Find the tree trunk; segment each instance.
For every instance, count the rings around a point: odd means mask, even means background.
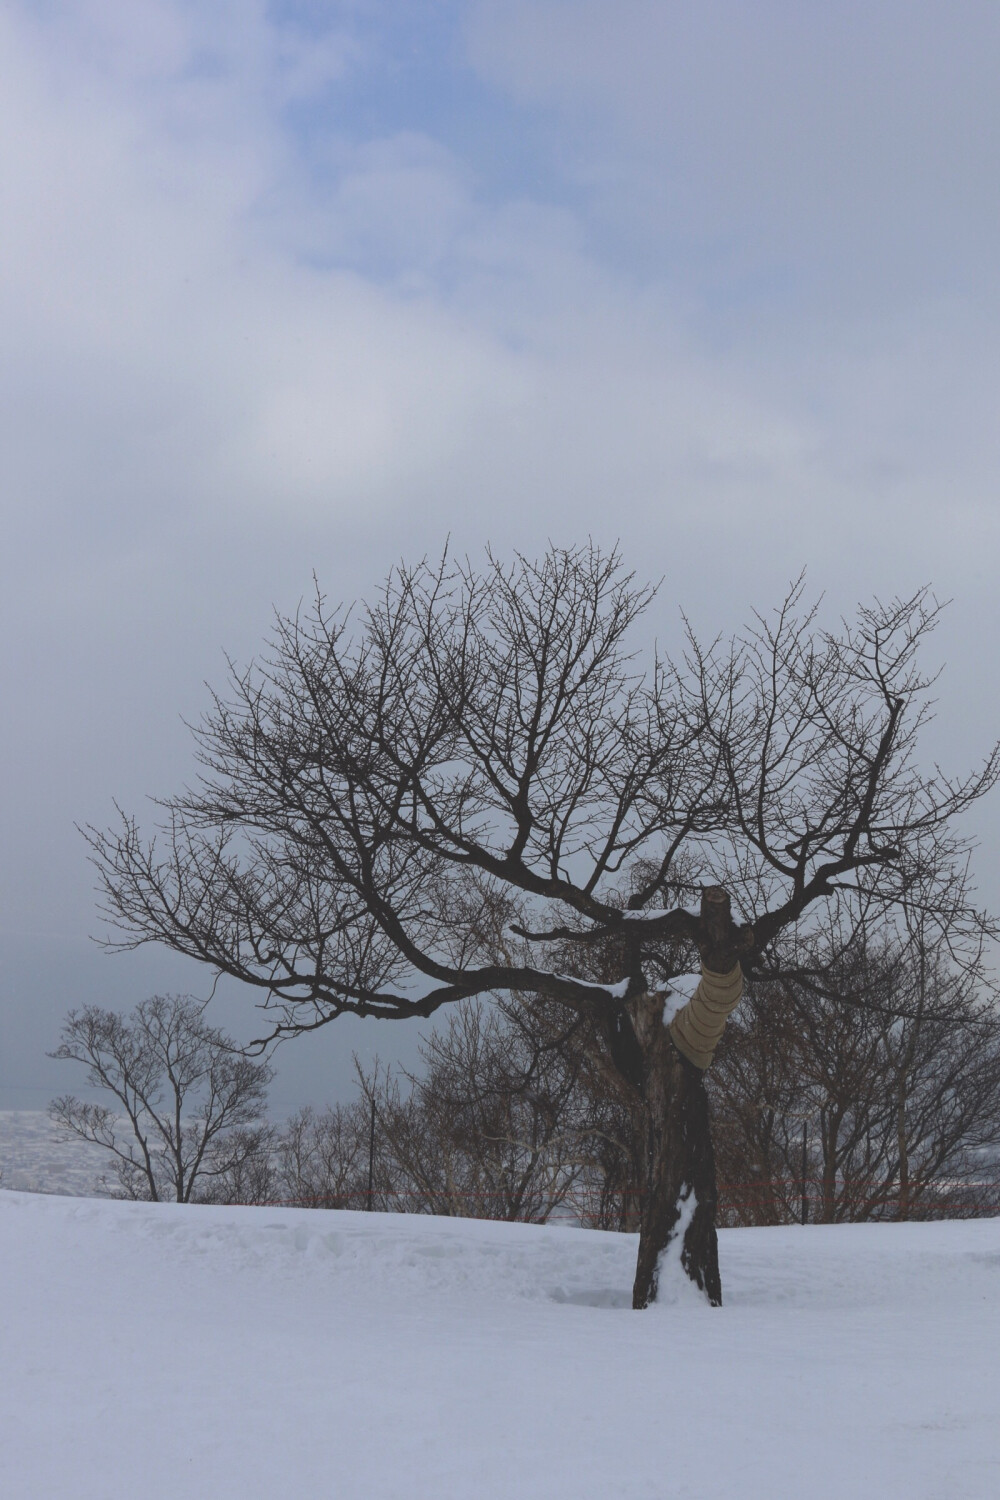
[[[737,967],[739,953],[753,946],[753,930],[732,924],[729,893],[718,886],[702,890],[697,942],[702,961],[702,982],[690,1005],[677,1014],[668,1030],[663,1021],[664,996],[646,991],[629,1002],[633,1076],[641,1102],[642,1159],[640,1239],[632,1307],[645,1308],[659,1297],[663,1275],[677,1265],[677,1273],[690,1279],[712,1306],[722,1302],[716,1227],[717,1191],[708,1097],[704,1077],[726,1019],[742,994],[742,978]],[[630,1048],[619,1046],[623,1063]]]
[[[663,996],[647,994],[634,1004],[633,1019],[643,1055],[643,1170],[639,1251],[633,1293],[633,1308],[645,1308],[658,1298],[661,1274],[675,1251],[682,1271],[703,1292],[710,1305],[722,1305],[716,1226],[717,1193],[708,1101],[703,1072],[678,1053],[662,1020]]]
[[[899,1163],[899,1189],[897,1215],[898,1220],[905,1221],[910,1217],[910,1185],[908,1144],[906,1127],[907,1082],[905,1070],[901,1070],[897,1091],[897,1139]]]
[[[823,1158],[821,1191],[822,1195],[821,1222],[828,1225],[837,1221],[837,1187],[839,1134],[842,1122],[842,1111],[838,1108],[831,1111],[820,1110],[820,1128]],[[851,1213],[851,1205],[848,1199],[846,1206],[848,1219]]]

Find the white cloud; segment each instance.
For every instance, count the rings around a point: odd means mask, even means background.
[[[620,535],[658,571],[677,549],[710,545],[718,568],[739,577],[748,552],[765,588],[815,557],[847,570],[861,591],[880,575],[962,574],[962,538],[932,536],[958,495],[979,549],[993,539],[999,376],[995,317],[985,301],[940,287],[880,306],[772,299],[757,287],[714,302],[667,247],[661,273],[639,275],[606,252],[587,202],[494,192],[456,145],[415,124],[357,140],[333,128],[306,159],[285,114],[289,92],[338,86],[364,52],[346,25],[311,52],[300,34],[271,20],[265,8],[163,1],[123,7],[7,7],[0,39],[9,86],[0,100],[5,235],[0,240],[0,308],[8,357],[3,384],[5,486],[48,569],[65,541],[68,557],[157,552],[178,528],[311,528],[311,535],[349,537],[380,572],[387,545],[435,548],[449,530],[474,547],[489,534],[501,545],[573,534]],[[792,26],[789,12],[765,6],[758,35],[724,5],[706,10],[699,29],[676,7],[611,9],[587,1],[572,10],[545,1],[497,9],[502,30],[479,20],[476,57],[512,87],[580,116],[597,106],[620,122],[601,147],[624,180],[673,146],[669,129],[702,87],[719,103],[730,84],[745,106],[776,66],[758,56],[781,22],[806,73],[795,94],[803,138],[814,141],[845,112],[809,114],[803,102],[824,29]],[[691,182],[719,144],[707,105],[690,126]],[[594,137],[567,117],[554,130],[568,153]],[[766,112],[753,149],[783,133]],[[849,539],[864,525],[874,542],[862,555]],[[59,517],[45,533],[33,531],[36,514]],[[730,172],[745,143],[715,164]],[[758,167],[778,181],[781,160]],[[669,45],[680,25],[688,52]],[[787,124],[788,99],[771,111]]]
[[[96,7],[102,30],[81,65],[70,64],[81,23],[62,33],[8,23],[5,72],[18,83],[4,98],[0,131],[20,145],[7,159],[2,310],[18,415],[7,458],[32,505],[129,507],[130,525],[142,526],[143,512],[240,505],[336,515],[360,503],[382,514],[414,495],[431,495],[442,532],[470,494],[499,506],[505,485],[523,493],[522,517],[534,509],[538,492],[567,497],[588,526],[600,522],[603,497],[612,481],[644,506],[671,475],[771,465],[802,444],[786,418],[739,389],[738,372],[713,367],[676,328],[669,302],[621,289],[584,254],[573,216],[526,202],[487,208],[476,201],[465,166],[443,147],[413,132],[363,144],[332,141],[335,168],[328,192],[311,184],[297,161],[271,83],[286,41],[252,10],[248,26],[203,28],[187,7],[160,4],[123,15]]]
[[[993,187],[1000,118],[995,76],[1000,36],[1000,10],[984,0],[945,10],[936,0],[889,0],[879,5],[804,6],[795,0],[706,0],[695,7],[676,0],[633,0],[618,6],[602,0],[493,0],[474,6],[467,30],[471,56],[485,75],[552,117],[551,144],[633,250],[648,253],[651,235],[669,252],[700,256],[703,284],[768,268],[808,293],[859,299],[876,290],[881,301],[939,284],[961,292],[971,283],[994,296],[993,272],[1000,243],[1000,211]]]
[[[290,93],[336,86],[363,53],[347,26],[316,44],[270,19],[264,5],[144,3],[56,8],[40,21],[26,5],[9,7],[1,39],[10,86],[0,102],[6,227],[0,254],[8,367],[6,465],[25,504],[101,517],[133,534],[207,512],[354,521],[418,509],[432,541],[456,524],[472,532],[612,528],[638,538],[653,518],[717,515],[749,537],[774,524],[783,557],[835,542],[834,512],[904,503],[934,509],[943,483],[983,493],[996,457],[989,395],[998,374],[988,330],[968,297],[940,290],[875,312],[776,299],[753,289],[720,304],[665,246],[663,271],[637,278],[601,251],[588,208],[485,193],[459,150],[422,129],[394,130],[358,142],[331,128],[320,160],[303,158],[284,111]],[[867,81],[885,70],[885,49],[845,74],[844,38],[771,5],[750,28],[740,7],[711,6],[696,25],[682,7],[539,4],[481,11],[474,43],[482,66],[530,97],[618,122],[600,147],[609,179],[670,159],[678,194],[700,193],[703,233],[720,172],[734,179],[713,211],[753,237],[765,211],[747,206],[766,181],[788,198],[805,185],[815,150],[829,166],[863,131]],[[560,126],[566,152],[594,143],[591,129]],[[876,44],[869,23],[853,11],[845,24]],[[832,84],[820,67],[822,47],[832,48]],[[908,79],[922,53],[907,39]],[[858,215],[844,221],[844,244],[851,245]],[[796,63],[803,77],[777,88]],[[816,222],[845,209],[841,197]]]

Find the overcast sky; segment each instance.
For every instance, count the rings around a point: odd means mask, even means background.
[[[0,1107],[37,1107],[78,1080],[45,1056],[70,1005],[131,1003],[160,988],[208,994],[208,977],[163,954],[106,958],[87,941],[99,928],[86,852],[73,823],[108,823],[114,799],[142,814],[146,796],[177,790],[191,774],[190,721],[225,677],[223,653],[252,657],[276,607],[292,610],[317,577],[333,598],[364,596],[397,558],[494,545],[501,551],[616,538],[640,574],[665,580],[648,627],[669,644],[683,606],[707,635],[737,626],[753,607],[768,608],[802,567],[833,613],[928,582],[954,601],[933,646],[946,670],[932,749],[957,771],[978,760],[998,728],[997,571],[1000,458],[1000,10],[994,0],[818,5],[768,0],[382,0],[268,5],[238,0],[0,0],[0,503],[3,507]],[[274,1096],[279,1109],[347,1093],[351,1053],[413,1049],[385,1025],[341,1022],[282,1050]],[[1000,810],[981,813],[983,898],[1000,899]],[[245,1036],[257,1025],[246,1001],[225,997],[217,1018]]]

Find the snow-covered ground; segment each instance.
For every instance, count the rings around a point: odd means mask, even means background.
[[[44,1111],[0,1110],[0,1184],[5,1188],[25,1191],[82,1195],[98,1192],[100,1177],[111,1175],[112,1162],[108,1153],[100,1148],[76,1138],[67,1138],[57,1130]]]
[[[567,1228],[318,1211],[184,1207],[43,1196],[0,1191],[0,1493],[14,1500],[257,1500],[492,1500],[613,1500],[802,1500],[994,1500],[1000,1493],[1000,1221],[729,1231],[721,1237],[727,1306],[716,1311],[682,1298],[640,1315],[627,1308],[636,1242],[628,1237]]]

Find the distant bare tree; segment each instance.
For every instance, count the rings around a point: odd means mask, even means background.
[[[760,990],[756,984],[749,984],[738,1013],[721,1041],[708,1085],[713,1115],[713,1129],[720,1180],[726,1191],[727,1223],[773,1226],[794,1220],[799,1215],[802,1186],[801,1144],[806,1111],[804,1092],[798,1070],[797,1016],[787,1001],[787,989]]]
[[[66,1094],[50,1105],[50,1117],[63,1131],[104,1148],[113,1158],[118,1191],[127,1198],[192,1202],[216,1180],[245,1178],[254,1157],[260,1158],[260,1125],[272,1072],[268,1063],[244,1056],[228,1036],[204,1020],[204,1006],[189,997],[157,996],[140,1003],[128,1016],[94,1006],[70,1012],[62,1029],[62,1043],[51,1056],[85,1065],[89,1085],[112,1095],[113,1105],[88,1103]]]
[[[928,592],[860,608],[855,620],[823,630],[794,587],[779,608],[727,644],[702,645],[691,632],[676,659],[651,654],[642,672],[631,629],[654,597],[611,557],[591,545],[502,562],[397,569],[371,607],[355,615],[317,602],[311,614],[279,619],[268,658],[233,677],[196,734],[203,776],[192,789],[161,804],[163,829],[150,843],[127,815],[115,831],[89,834],[118,946],[159,942],[245,984],[278,1010],[273,1035],[307,1032],[344,1014],[425,1019],[443,1005],[484,995],[546,996],[597,1030],[635,1122],[640,1206],[634,1306],[655,1301],[663,1252],[679,1234],[681,1266],[714,1304],[721,1300],[715,1221],[717,1194],[705,1077],[717,1029],[739,998],[743,974],[767,970],[777,946],[832,911],[845,926],[897,921],[904,904],[941,914],[959,958],[972,959],[990,927],[976,908],[966,874],[969,842],[958,819],[996,783],[1000,762],[994,749],[979,770],[954,780],[918,761],[919,737],[931,710],[930,681],[916,660],[939,610]],[[701,963],[705,989],[694,1010],[664,1026],[663,983]],[[555,956],[594,945],[618,959],[598,982]],[[501,943],[493,940],[497,900],[511,912]],[[456,887],[471,920],[455,925]],[[649,878],[628,886],[630,867],[646,868]]]
[[[231,1205],[264,1205],[273,1203],[282,1197],[282,1187],[275,1160],[280,1140],[279,1131],[273,1123],[265,1123],[237,1127],[221,1138],[211,1151],[211,1173],[202,1173],[193,1199],[201,1203]]]
[[[798,1216],[802,1175],[802,1138],[805,1131],[812,1216],[824,1222],[935,1215],[962,1203],[976,1207],[987,1160],[1000,1144],[1000,1013],[973,973],[955,969],[941,944],[929,949],[920,931],[901,942],[854,940],[849,948],[814,945],[803,975],[763,985],[751,985],[740,1014],[723,1041],[710,1084],[722,1178],[732,1187],[736,1222],[779,1223]]]
[[[571,1200],[591,1161],[586,1099],[578,1085],[578,1069],[574,1055],[550,1046],[544,1028],[530,1024],[526,1010],[469,1002],[456,1008],[443,1029],[435,1029],[422,1044],[423,1071],[360,1073],[364,1098],[374,1111],[377,1132],[379,1181],[403,1209],[452,1215],[543,1222]]]
[[[382,1207],[382,1202],[369,1203],[367,1187],[369,1156],[369,1113],[365,1100],[359,1099],[348,1105],[339,1104],[319,1111],[307,1106],[291,1117],[277,1138],[275,1153],[275,1171],[281,1199],[304,1206],[331,1209]]]

